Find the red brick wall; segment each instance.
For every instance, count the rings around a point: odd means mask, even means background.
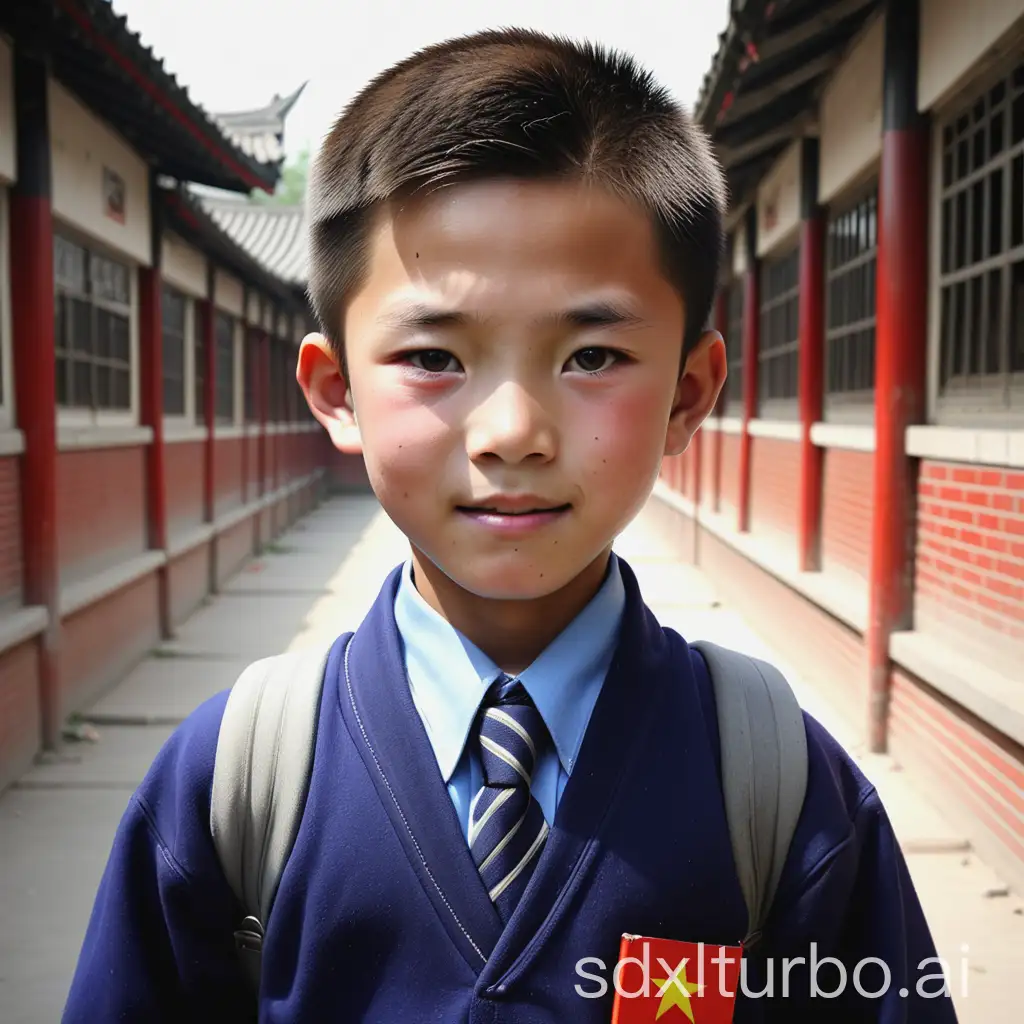
[[[737,509],[739,500],[739,490],[740,454],[741,440],[739,435],[725,433],[722,438],[721,484],[720,510]]]
[[[253,553],[255,530],[253,518],[249,517],[217,537],[217,580],[219,585],[230,578]]]
[[[244,438],[239,437],[215,440],[215,506],[216,514],[221,514],[243,504],[242,491],[242,458]]]
[[[208,592],[209,588],[209,567],[210,549],[209,544],[203,544],[170,562],[168,567],[170,600],[170,611],[172,624],[176,625],[184,621],[196,609]]]
[[[152,573],[64,620],[60,664],[62,712],[66,715],[80,709],[120,678],[151,649],[159,642],[157,576]]]
[[[241,443],[246,446],[247,456],[247,477],[246,500],[252,500],[263,493],[259,476],[259,453],[260,443],[258,434],[254,433],[243,438]]]
[[[873,487],[873,453],[827,449],[823,452],[824,464],[821,549],[823,569],[839,568],[854,572],[867,580],[870,564],[871,510]]]
[[[17,778],[31,763],[41,741],[41,720],[39,704],[38,649],[36,642],[32,640],[0,653],[0,791]]]
[[[855,723],[866,721],[866,665],[863,644],[858,635],[739,553],[706,529],[701,529],[699,540],[701,566],[729,604],[745,617],[752,627],[774,645],[802,675]]]
[[[928,461],[922,461],[918,487],[918,527],[915,625],[919,628],[958,632],[978,645],[993,643],[1019,654],[1024,636],[1024,473]]]
[[[364,463],[361,455],[346,455],[335,451],[332,458],[325,464],[328,469],[330,487],[339,490],[361,490],[370,487]],[[312,444],[308,439],[317,435],[299,435],[304,437],[303,457],[302,464],[306,467],[301,475],[309,473],[316,464],[310,457],[311,454],[315,456],[315,448],[311,451]]]
[[[1024,871],[1024,750],[950,702],[947,698],[898,670],[892,675],[892,698],[890,716],[890,748],[899,761],[928,772],[944,793],[943,809],[957,818],[983,827],[968,830],[982,842],[981,854],[993,856],[993,865],[1015,866],[1019,877]]]
[[[794,442],[770,438],[754,437],[752,441],[751,486],[751,526],[754,533],[767,533],[786,538],[795,545],[798,522],[799,445]]]
[[[20,500],[20,465],[18,457],[0,458],[0,606],[6,603],[20,604],[22,599],[23,570]]]
[[[204,442],[169,444],[165,446],[165,469],[168,530],[171,536],[187,532],[203,522]]]
[[[130,558],[145,551],[148,545],[146,518],[145,476],[144,467],[145,451],[144,447],[121,447],[93,450],[59,451],[57,459],[57,526],[61,582],[82,577]]]

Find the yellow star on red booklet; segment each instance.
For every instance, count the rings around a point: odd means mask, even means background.
[[[659,993],[663,993],[655,1019],[660,1019],[666,1012],[674,1007],[679,1009],[692,1023],[694,1019],[690,996],[703,991],[705,986],[701,984],[688,982],[686,972],[686,964],[682,964],[677,974],[673,974],[671,978],[653,978],[653,984],[657,986]]]
[[[732,1024],[743,949],[739,946],[722,946],[630,935],[623,935],[615,978],[615,993],[611,1024],[651,1024],[660,1020],[665,1024],[689,1020],[693,1024]]]

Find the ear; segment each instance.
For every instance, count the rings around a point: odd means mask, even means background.
[[[319,334],[309,334],[302,341],[299,352],[296,378],[303,391],[314,418],[325,427],[335,447],[344,454],[360,454],[362,449],[360,437],[353,410],[351,393],[330,343]]]
[[[714,408],[726,379],[727,371],[724,341],[718,332],[708,330],[699,340],[687,357],[677,386],[667,431],[665,456],[677,455],[685,451],[698,428]]]

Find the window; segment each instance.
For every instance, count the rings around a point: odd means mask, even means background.
[[[943,124],[941,139],[941,229],[939,381],[940,404],[963,411],[1005,413],[1009,410],[1024,411],[1024,61]]]
[[[875,370],[877,227],[877,182],[868,194],[830,215],[826,240],[826,360],[825,392],[839,401],[869,403],[873,401]]]
[[[217,311],[215,323],[215,413],[217,421],[224,423],[235,423],[235,352],[234,321],[231,316]]]
[[[164,287],[162,298],[162,341],[164,414],[172,416],[183,416],[186,411],[186,329],[188,302],[185,296],[173,288]]]
[[[791,407],[797,396],[799,327],[798,322],[798,310],[799,246],[785,255],[764,261],[761,272],[760,344],[759,367],[761,414],[772,411],[772,404],[783,403]]]
[[[95,410],[129,410],[131,406],[131,303],[130,270],[128,266],[94,252],[59,235],[54,235],[56,397],[59,407]]]
[[[206,425],[206,397],[205,392],[206,376],[205,303],[195,301],[193,305],[193,323],[194,391],[194,411],[196,424]]]
[[[260,422],[260,402],[262,367],[262,340],[260,331],[250,327],[246,333],[244,376],[245,385],[244,390],[246,422],[255,423]]]
[[[745,296],[746,289],[744,277],[734,278],[728,289],[726,299],[726,345],[728,372],[726,387],[726,403],[724,407],[727,413],[738,416],[742,413],[744,400],[743,387],[743,343]]]

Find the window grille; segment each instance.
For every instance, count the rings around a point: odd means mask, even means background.
[[[131,308],[130,267],[92,251],[59,235],[54,235],[56,401],[60,407],[99,410],[129,410],[131,406],[131,351],[130,334]]]
[[[259,330],[249,328],[246,333],[244,376],[245,385],[244,392],[246,421],[250,423],[256,423],[260,420],[259,397],[261,389],[261,372],[262,368],[261,335]]]
[[[843,401],[869,403],[873,400],[875,376],[876,318],[876,277],[878,234],[877,181],[868,193],[840,210],[830,214],[826,240],[826,366],[825,391],[828,396],[841,396]]]
[[[215,324],[215,409],[216,419],[221,422],[233,423],[235,419],[235,355],[234,322],[233,318],[221,312],[217,312]]]
[[[194,366],[194,404],[195,422],[199,425],[206,425],[206,400],[205,393],[206,371],[206,353],[204,304],[197,301],[193,303],[193,344]]]
[[[972,412],[1024,411],[1024,61],[962,108],[942,126],[941,237],[939,379],[940,404]]]
[[[741,415],[743,408],[744,397],[743,390],[743,341],[745,298],[745,279],[741,277],[733,280],[728,288],[726,313],[727,319],[727,329],[726,345],[728,374],[726,388],[726,413],[733,415]]]
[[[799,246],[786,254],[763,262],[761,272],[760,341],[759,361],[759,385],[762,415],[776,403],[792,404],[797,397],[798,341]]]
[[[162,316],[162,350],[163,396],[164,414],[169,415],[184,415],[186,410],[186,381],[185,364],[186,328],[188,300],[183,294],[172,288],[164,287],[161,306]]]

